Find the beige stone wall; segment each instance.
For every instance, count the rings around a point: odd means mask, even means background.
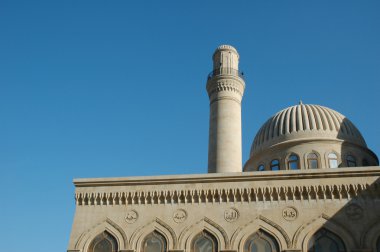
[[[191,175],[76,180],[76,211],[68,251],[86,251],[92,239],[105,230],[112,234],[118,242],[120,251],[140,251],[144,237],[155,230],[162,234],[166,238],[169,250],[176,251],[190,251],[191,240],[204,229],[216,237],[220,251],[243,251],[244,244],[249,235],[262,230],[273,236],[279,245],[280,251],[306,251],[308,241],[317,230],[323,227],[338,235],[344,242],[349,251],[366,249],[370,251],[374,249],[376,240],[380,235],[380,167],[360,167],[335,170],[280,171],[276,172]]]

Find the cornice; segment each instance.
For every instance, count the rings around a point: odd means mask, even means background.
[[[360,167],[348,168],[330,169],[308,170],[286,170],[276,171],[254,172],[228,173],[199,174],[179,175],[142,176],[138,177],[127,177],[105,178],[84,178],[74,179],[73,183],[77,187],[117,186],[153,185],[160,185],[192,183],[214,183],[233,182],[256,181],[269,181],[307,179],[330,178],[359,177],[380,177],[380,166],[373,166],[371,167]]]

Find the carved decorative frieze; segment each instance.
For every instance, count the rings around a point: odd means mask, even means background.
[[[345,209],[344,207],[346,216],[352,220],[358,220],[362,218],[363,216],[363,210],[361,206],[355,203],[351,203],[347,205],[346,204]]]
[[[238,219],[240,215],[238,210],[234,208],[229,208],[224,211],[224,219],[228,222],[234,222]]]
[[[130,211],[127,211],[125,218],[126,222],[131,224],[137,221],[138,217],[138,215],[137,211],[133,210],[128,210]]]
[[[293,221],[297,219],[298,215],[298,212],[296,208],[294,207],[287,207],[282,210],[282,216],[285,220],[289,221]]]
[[[364,192],[370,197],[379,197],[379,187],[371,187],[367,184],[338,184],[333,185],[305,185],[283,186],[269,186],[245,188],[207,189],[159,190],[151,190],[151,187],[147,187],[145,191],[131,191],[99,192],[77,192],[75,196],[77,206],[95,205],[145,205],[168,204],[190,204],[213,203],[261,202],[266,203],[273,203],[301,201],[305,201],[348,200]]]
[[[187,218],[187,212],[185,210],[181,209],[177,209],[173,214],[173,219],[176,223],[180,223],[184,222]]]

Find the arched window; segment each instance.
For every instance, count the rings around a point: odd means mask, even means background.
[[[308,244],[308,252],[318,252],[322,251],[335,252],[345,252],[346,250],[343,241],[338,236],[331,232],[323,228],[313,235]]]
[[[146,236],[142,244],[142,247],[141,252],[166,252],[167,250],[167,243],[165,238],[159,233],[155,231]]]
[[[351,155],[347,155],[346,159],[347,165],[347,167],[356,167],[357,165],[356,166],[356,161],[355,157]]]
[[[270,235],[260,230],[259,231],[250,236],[245,243],[244,248],[244,252],[279,252],[278,244],[276,240]]]
[[[318,157],[316,153],[310,153],[307,155],[307,159],[308,169],[314,169],[318,168],[319,164],[318,166]]]
[[[275,171],[280,170],[280,165],[279,160],[275,159],[271,161],[271,166],[270,166],[272,171]]]
[[[261,163],[258,167],[258,171],[264,171],[265,170],[265,166],[262,164]]]
[[[288,163],[288,169],[291,170],[295,170],[299,169],[299,159],[297,155],[295,154],[293,154],[288,157],[287,165]]]
[[[329,167],[332,168],[338,168],[338,162],[337,155],[334,153],[329,153],[328,155],[328,159]]]
[[[206,231],[203,231],[194,238],[192,244],[192,252],[217,252],[218,250],[218,244],[216,238]]]
[[[96,237],[94,239],[91,243],[89,247],[88,252],[116,252],[118,251],[118,247],[116,239],[109,233],[106,231],[103,232]]]

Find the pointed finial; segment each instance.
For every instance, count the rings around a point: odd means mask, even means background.
[[[300,101],[299,99],[299,105],[302,105],[303,104],[301,99]]]

